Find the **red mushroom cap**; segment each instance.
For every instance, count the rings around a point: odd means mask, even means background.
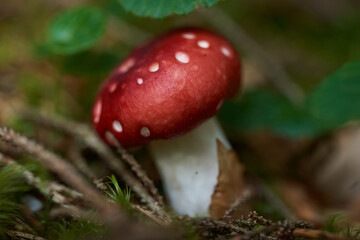
[[[92,118],[93,125],[100,136],[112,146],[114,137],[125,147],[139,146],[155,139],[166,139],[175,137],[186,133],[217,113],[225,99],[234,96],[238,91],[240,84],[240,62],[236,52],[229,42],[220,36],[205,30],[194,28],[187,28],[174,31],[153,40],[132,52],[112,73],[102,86],[94,106]]]

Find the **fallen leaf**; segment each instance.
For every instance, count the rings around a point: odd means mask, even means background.
[[[306,151],[313,141],[306,139],[291,139],[279,136],[272,133],[268,131],[259,131],[241,135],[241,139],[261,160],[262,168],[273,174],[282,174],[287,171],[288,165],[293,161],[296,156]]]
[[[314,196],[310,195],[306,190],[305,186],[301,183],[286,179],[276,185],[281,197],[284,201],[290,208],[295,214],[297,218],[313,223],[315,226],[320,227],[323,225],[324,221],[320,214],[320,211],[315,204],[312,199]]]
[[[298,173],[308,182],[310,182],[313,188],[323,194],[327,204],[330,204],[337,207],[344,208],[356,198],[360,198],[360,128],[358,125],[350,125],[334,133],[328,138],[321,139],[321,141],[311,153],[303,159],[299,160]]]
[[[244,173],[244,166],[241,164],[235,151],[227,149],[221,141],[217,139],[217,148],[219,167],[219,174],[217,179],[218,181],[213,194],[211,203],[209,208],[210,216],[213,218],[218,218],[223,217],[227,210],[231,208],[232,204],[234,204],[245,188]]]

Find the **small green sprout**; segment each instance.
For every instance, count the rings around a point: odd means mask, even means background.
[[[108,187],[109,191],[105,191],[105,192],[109,198],[113,200],[116,204],[120,206],[124,209],[130,214],[131,214],[132,210],[130,202],[131,196],[131,189],[127,186],[124,191],[121,189],[115,176],[113,175],[112,175],[108,178],[110,181],[106,183],[107,187]]]

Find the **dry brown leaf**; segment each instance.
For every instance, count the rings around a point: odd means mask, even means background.
[[[277,185],[277,188],[284,201],[288,205],[298,218],[312,223],[319,227],[323,226],[324,220],[321,216],[318,209],[312,200],[312,196],[308,194],[304,186],[300,183],[290,180],[285,180]]]
[[[262,167],[271,173],[276,174],[283,174],[289,170],[288,167],[289,163],[294,160],[296,156],[304,152],[312,144],[311,140],[303,139],[288,139],[284,137],[278,136],[270,132],[266,131],[261,131],[257,132],[252,132],[248,134],[244,134],[241,139],[261,160]]]
[[[314,189],[323,194],[325,203],[345,209],[355,198],[360,198],[360,127],[359,125],[350,125],[334,133],[328,138],[323,138],[309,155],[299,161],[299,167],[297,168],[299,173]]]
[[[214,191],[209,209],[210,215],[213,218],[219,218],[224,216],[226,210],[230,209],[232,205],[237,199],[241,194],[244,189],[244,166],[240,163],[237,155],[235,151],[227,149],[221,141],[217,139],[217,147],[219,167],[218,183],[217,184]]]

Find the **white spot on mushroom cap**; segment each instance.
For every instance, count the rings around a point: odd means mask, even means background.
[[[231,55],[231,53],[229,49],[225,47],[221,47],[221,51],[225,56],[230,57]]]
[[[99,122],[101,114],[102,108],[102,104],[101,100],[98,100],[95,105],[94,110],[94,122],[97,123]]]
[[[198,41],[197,44],[199,47],[207,49],[205,48],[209,48],[210,45],[208,41],[202,40],[200,41]]]
[[[114,92],[116,90],[117,86],[117,82],[115,82],[111,83],[111,85],[109,86],[109,90],[110,92]]]
[[[141,128],[140,133],[141,135],[145,137],[149,137],[150,136],[150,132],[149,128],[148,128],[145,126]]]
[[[195,39],[195,35],[192,33],[185,33],[181,35],[183,36],[182,37],[186,39]]]
[[[175,57],[179,62],[184,63],[188,63],[190,61],[190,57],[188,56],[189,55],[183,52],[179,51],[175,53]]]
[[[130,68],[134,66],[135,62],[136,61],[132,58],[129,59],[122,64],[119,69],[120,74],[121,73],[124,73],[128,71]]]
[[[137,82],[139,85],[143,84],[143,79],[141,78],[137,78]]]
[[[123,128],[120,122],[116,120],[114,121],[113,122],[113,127],[116,132],[122,132],[123,130]]]
[[[152,63],[149,67],[149,71],[151,72],[155,72],[159,70],[159,63],[157,62]]]

